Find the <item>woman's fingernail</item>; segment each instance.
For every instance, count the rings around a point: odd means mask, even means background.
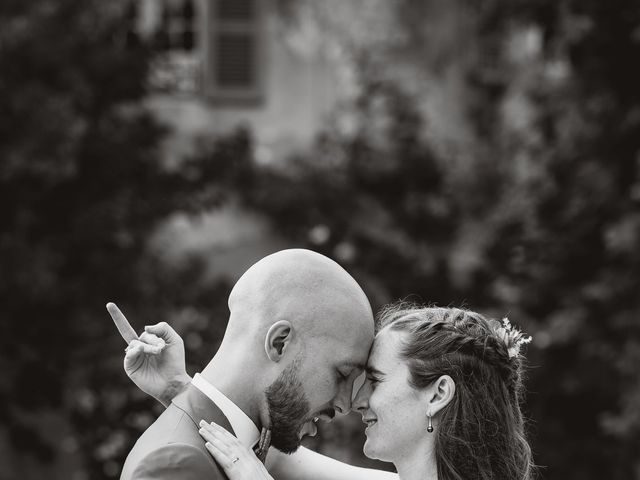
[[[203,420],[202,419],[199,423],[199,427],[200,426],[202,427],[206,425],[206,422]]]

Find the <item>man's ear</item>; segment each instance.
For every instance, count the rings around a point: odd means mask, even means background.
[[[443,375],[437,379],[429,390],[427,401],[427,414],[433,416],[434,416],[452,400],[454,396],[456,387],[454,380],[448,375]]]
[[[279,362],[284,355],[293,338],[293,329],[291,323],[285,320],[281,320],[273,324],[266,333],[265,340],[265,350],[268,358],[274,362]]]

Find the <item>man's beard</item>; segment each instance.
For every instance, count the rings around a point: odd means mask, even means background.
[[[284,453],[290,454],[296,451],[300,445],[299,433],[307,419],[309,412],[309,403],[304,392],[302,384],[298,377],[299,359],[295,359],[265,391],[269,411],[271,432],[271,445]]]

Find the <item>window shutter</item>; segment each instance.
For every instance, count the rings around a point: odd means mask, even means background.
[[[207,94],[214,100],[226,102],[255,102],[261,100],[261,63],[262,10],[261,0],[209,0],[211,9],[208,16],[208,47],[206,52],[205,85]]]
[[[222,20],[246,22],[251,21],[251,19],[255,17],[256,9],[254,0],[218,0],[218,18]]]
[[[254,40],[245,34],[227,33],[219,33],[217,41],[217,83],[220,88],[251,88],[255,83],[253,70],[255,62]]]

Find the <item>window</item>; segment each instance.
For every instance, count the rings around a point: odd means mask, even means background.
[[[125,42],[128,48],[133,48],[138,47],[140,44],[139,32],[137,30],[137,24],[140,14],[139,9],[139,5],[137,1],[130,1],[126,4],[124,18],[126,26],[126,31]]]
[[[128,9],[125,14],[129,32],[126,39],[127,44],[133,46],[140,42],[153,47],[158,51],[150,70],[149,83],[153,90],[170,93],[203,94],[216,102],[254,104],[263,99],[264,21],[266,0],[128,0]]]
[[[260,101],[262,96],[262,58],[263,53],[262,30],[263,6],[261,0],[209,0],[207,41],[205,51],[205,93],[214,100],[228,102],[241,102],[252,103]]]
[[[183,0],[180,2],[166,2],[163,6],[160,25],[156,33],[156,45],[160,50],[167,51],[193,51],[195,43],[195,18],[193,0]]]
[[[147,29],[150,33],[149,38],[150,42],[160,53],[156,55],[150,69],[149,83],[152,89],[161,92],[194,94],[199,91],[201,84],[201,67],[198,53],[199,43],[197,36],[197,20],[195,0],[140,0],[143,12],[148,13],[141,18],[141,23],[148,25]]]

